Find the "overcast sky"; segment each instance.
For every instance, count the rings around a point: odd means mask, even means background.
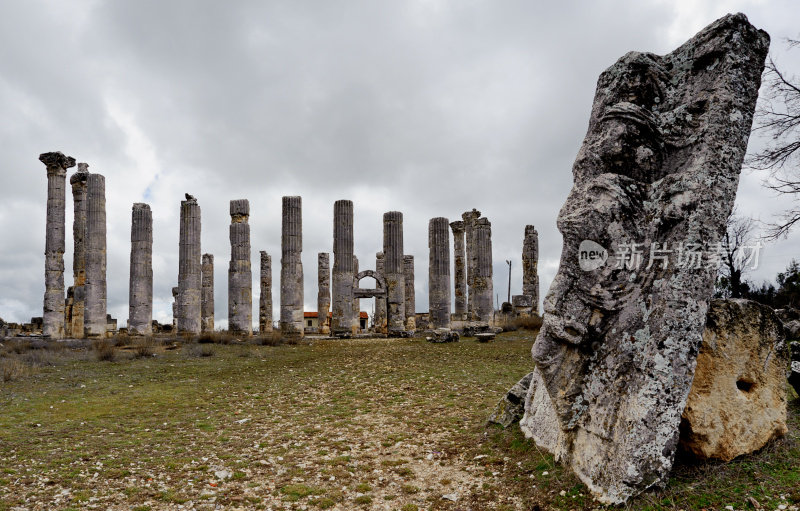
[[[42,314],[47,179],[39,153],[61,150],[106,177],[108,236],[108,310],[124,327],[127,321],[131,207],[134,202],[151,203],[154,219],[154,319],[171,323],[171,288],[177,285],[179,205],[185,191],[197,197],[202,210],[202,251],[215,254],[216,325],[226,326],[229,199],[249,198],[254,288],[254,320],[257,324],[259,249],[272,253],[275,313],[278,318],[281,195],[300,195],[303,199],[305,310],[316,310],[317,253],[332,251],[332,212],[335,199],[352,199],[355,212],[355,249],[362,269],[372,268],[382,242],[382,213],[395,209],[404,213],[405,253],[416,256],[416,311],[427,311],[427,220],[441,215],[455,221],[465,211],[477,207],[493,224],[494,289],[503,301],[507,290],[507,259],[513,260],[511,293],[521,293],[521,251],[525,224],[535,224],[540,236],[541,295],[545,294],[557,269],[562,241],[554,222],[572,184],[571,166],[585,134],[598,75],[629,50],[668,53],[722,14],[740,11],[772,36],[772,53],[787,70],[800,71],[800,50],[787,51],[783,37],[799,37],[797,1],[661,1],[547,2],[479,0],[340,1],[68,1],[5,0],[0,6],[0,135],[6,159],[0,172],[0,318],[21,323]],[[761,187],[762,174],[742,175],[737,202],[741,213],[765,220],[791,204]],[[764,249],[754,280],[772,279],[800,250],[800,232]],[[72,285],[72,198],[67,192],[66,286]]]

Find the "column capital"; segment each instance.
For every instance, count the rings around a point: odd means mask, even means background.
[[[55,172],[66,176],[66,169],[76,166],[76,162],[74,158],[64,155],[61,151],[49,152],[40,154],[39,159],[47,168],[49,173]]]
[[[454,221],[449,224],[451,228],[454,235],[460,234],[464,232],[465,230],[465,226],[464,222],[459,220],[460,221]]]

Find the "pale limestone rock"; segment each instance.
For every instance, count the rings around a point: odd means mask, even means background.
[[[526,375],[510,389],[506,395],[498,402],[492,415],[489,417],[488,422],[498,424],[505,428],[517,422],[523,417],[525,401],[532,377],[533,377],[533,371]]]
[[[771,439],[784,435],[787,431],[787,385],[785,373],[789,360],[789,353],[781,323],[770,307],[746,300],[712,300],[710,305],[691,390],[682,416],[680,442],[681,448],[702,459],[712,458],[727,461],[762,448]]]
[[[678,443],[678,425],[688,397],[716,272],[715,266],[655,262],[651,268],[623,264],[630,244],[676,250],[680,243],[712,246],[719,241],[734,201],[769,41],[767,34],[751,26],[743,14],[723,17],[667,56],[629,52],[600,76],[587,134],[573,167],[574,185],[557,221],[564,240],[559,270],[544,302],[544,323],[532,350],[541,384],[549,398],[559,431],[556,451],[602,503],[618,503],[667,479]],[[579,248],[586,241],[608,250],[608,261],[582,270]],[[544,405],[526,413],[546,413]],[[554,418],[546,415],[539,423],[552,423]]]

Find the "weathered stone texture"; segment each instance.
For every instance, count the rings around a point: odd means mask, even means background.
[[[475,222],[474,231],[474,239],[475,265],[472,290],[470,296],[474,295],[474,318],[481,323],[488,323],[492,321],[494,310],[493,271],[491,231],[491,223],[485,218],[480,218]]]
[[[67,313],[66,335],[75,338],[84,338],[84,331],[86,266],[85,244],[86,230],[86,207],[88,175],[88,163],[78,163],[78,170],[70,177],[73,199],[73,274],[72,300]]]
[[[384,266],[388,297],[387,312],[387,334],[392,335],[405,335],[405,282],[403,270],[403,216],[401,212],[386,212],[383,217],[384,232],[383,237]]]
[[[99,174],[89,174],[87,185],[87,205],[86,260],[85,309],[84,320],[85,336],[90,337],[105,337],[107,329],[107,293],[106,270],[107,261],[106,242],[105,177]]]
[[[450,260],[448,218],[437,217],[430,220],[428,234],[429,258],[429,322],[432,329],[449,329],[451,325],[450,311],[451,307],[450,276]]]
[[[685,409],[682,414],[680,444],[683,449],[702,459],[712,458],[726,461],[762,448],[767,442],[787,433],[787,385],[785,373],[789,360],[789,352],[781,323],[770,307],[746,300],[711,300],[693,381]]]
[[[678,441],[678,426],[690,389],[716,273],[714,265],[678,265],[674,258],[666,265],[659,259],[649,268],[625,261],[629,244],[673,250],[681,244],[712,245],[720,240],[734,200],[769,41],[767,34],[752,27],[743,14],[722,17],[668,56],[629,52],[600,76],[587,134],[573,167],[574,185],[557,219],[564,240],[560,266],[544,304],[544,323],[532,350],[536,368],[526,406],[527,433],[564,460],[602,503],[618,503],[643,490],[663,482],[671,468]],[[608,250],[607,264],[582,271],[578,246],[587,239]]]
[[[475,224],[482,213],[476,209],[462,214],[462,219],[465,232],[466,283],[468,288],[467,303],[467,320],[471,321],[476,319],[475,308],[475,289],[474,289],[477,264],[477,254],[475,242]]]
[[[63,338],[65,333],[65,308],[64,269],[65,233],[66,169],[76,166],[74,158],[66,156],[59,151],[40,154],[39,159],[46,167],[48,182],[46,220],[45,263],[45,292],[43,302],[43,334],[53,339]]]
[[[488,422],[498,424],[505,428],[521,420],[524,414],[524,409],[525,401],[532,377],[533,377],[533,371],[526,375],[510,389],[508,393],[500,400],[491,416],[489,417]]]
[[[260,287],[259,310],[259,330],[261,334],[273,331],[272,274],[271,256],[264,251],[260,251]]]
[[[466,259],[465,236],[465,226],[464,221],[455,221],[449,224],[453,233],[454,275],[454,312],[457,318],[463,320],[467,312],[467,291],[466,268],[465,263]]]
[[[215,328],[215,311],[214,288],[214,255],[210,254],[203,254],[201,260],[201,332],[213,332]]]
[[[228,325],[229,331],[246,335],[252,335],[252,280],[250,234],[249,217],[249,201],[244,199],[230,201],[230,210],[231,220],[230,231],[231,257],[228,274]]]
[[[179,266],[176,326],[179,333],[197,334],[201,332],[201,296],[202,278],[201,245],[201,210],[196,199],[190,198],[181,202],[180,216],[179,251]]]
[[[152,210],[148,204],[140,203],[135,203],[132,207],[131,240],[130,270],[129,283],[129,307],[128,330],[131,335],[152,335],[153,285],[152,250],[153,240]]]
[[[331,282],[330,255],[327,253],[318,253],[318,297],[317,306],[319,326],[319,332],[323,334],[331,333],[328,321],[328,314],[330,310],[331,300]]]
[[[404,255],[403,259],[404,265],[405,293],[405,316],[406,330],[413,333],[416,329],[415,304],[415,278],[414,255]]]
[[[381,333],[386,333],[387,309],[387,304],[386,297],[375,297],[375,303],[374,324],[373,326],[376,332]],[[383,277],[385,273],[385,268],[384,264],[385,258],[383,252],[376,252],[376,272]]]
[[[282,243],[280,305],[280,323],[281,333],[284,337],[293,338],[303,337],[304,333],[303,313],[304,309],[303,267],[301,258],[302,250],[302,211],[301,196],[287,196],[282,198]]]
[[[352,333],[357,333],[360,329],[360,299],[354,295],[352,306]],[[353,275],[354,279],[359,272],[359,261],[357,257],[353,255],[353,267],[354,271]]]
[[[353,203],[349,200],[337,200],[334,204],[333,237],[333,246],[334,262],[332,280],[332,307],[331,330],[334,335],[347,335],[352,333],[353,316],[353,278],[354,272],[353,245]]]
[[[177,331],[178,303],[179,287],[173,287],[171,290],[173,298],[172,309],[173,319],[172,323],[173,331]]]
[[[523,279],[522,294],[531,297],[532,309],[532,313],[538,313],[539,293],[538,260],[539,255],[538,238],[538,233],[533,225],[527,225],[525,228],[522,255],[522,269]]]

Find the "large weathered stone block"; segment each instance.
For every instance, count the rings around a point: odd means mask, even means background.
[[[785,373],[789,360],[789,354],[781,322],[769,307],[748,300],[713,300],[710,306],[693,382],[685,410],[682,415],[680,444],[682,448],[703,459],[713,458],[727,461],[762,448],[768,441],[786,433],[787,389]]]
[[[532,417],[530,423],[558,424],[558,433],[551,435],[555,450],[600,501],[614,504],[663,481],[670,471],[678,443],[678,426],[688,397],[717,268],[707,259],[698,264],[680,264],[681,248],[718,244],[733,204],[769,42],[767,34],[754,28],[742,14],[723,16],[666,57],[630,51],[600,76],[586,137],[573,167],[574,185],[559,215],[558,226],[564,238],[560,267],[544,303],[544,323],[532,350],[536,370],[528,397],[541,407],[528,406],[526,415],[551,412],[554,417]],[[590,261],[580,260],[582,244],[602,253],[605,257]]]

